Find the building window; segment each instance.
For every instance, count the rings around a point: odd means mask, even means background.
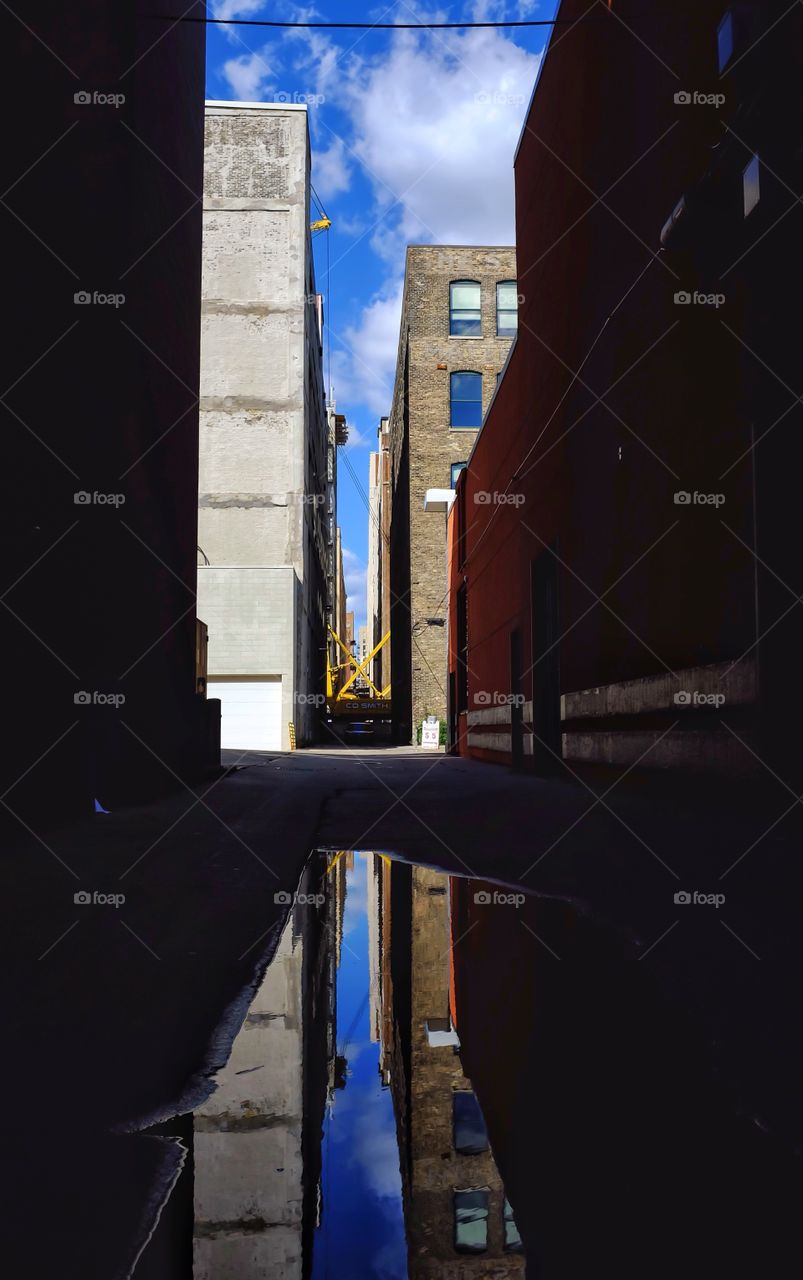
[[[464,371],[452,373],[450,377],[450,427],[462,429],[478,429],[482,419],[482,376],[479,372]]]
[[[510,337],[515,336],[517,329],[517,281],[504,281],[497,283],[496,290],[497,296],[496,301],[497,313],[496,329],[498,337]]]
[[[733,54],[734,47],[733,24],[732,12],[728,11],[723,17],[719,25],[717,32],[718,67],[720,73],[724,71]]]
[[[425,1027],[428,1045],[434,1048],[451,1046],[459,1049],[460,1042],[456,1031],[451,1022],[451,1017],[443,1018],[433,1017],[426,1020]]]
[[[488,1150],[489,1144],[485,1122],[476,1095],[471,1090],[456,1090],[453,1094],[453,1144],[456,1151],[462,1154],[477,1154]]]
[[[504,1247],[506,1251],[513,1252],[521,1252],[523,1247],[522,1240],[514,1219],[512,1207],[505,1196],[504,1205]]]
[[[759,157],[756,153],[751,159],[743,171],[743,192],[744,216],[746,219],[760,201],[760,164]]]
[[[455,281],[450,284],[450,326],[449,331],[451,336],[481,336],[481,287],[478,281]]]
[[[481,1253],[487,1249],[487,1234],[489,1191],[488,1187],[469,1190],[454,1190],[454,1243],[456,1251],[468,1253]]]
[[[454,490],[456,486],[458,476],[462,470],[466,467],[467,463],[465,462],[452,463],[450,469],[450,488]]]

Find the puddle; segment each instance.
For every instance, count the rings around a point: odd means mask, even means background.
[[[300,887],[278,947],[210,1098],[195,1111],[194,1166],[194,1280],[248,1280],[275,1275],[347,1280],[359,1277],[404,1280],[409,1275],[446,1274],[441,1267],[463,1259],[473,1275],[523,1276],[522,1245],[490,1147],[482,1111],[462,1066],[453,1008],[453,969],[450,959],[450,877],[422,867],[415,869],[374,852],[322,855],[318,877],[310,868]],[[492,1273],[475,1269],[479,1258],[494,1264]]]
[[[794,1212],[800,1184],[797,1166],[745,1117],[738,1116],[711,1071],[702,1037],[656,997],[647,967],[626,958],[567,903],[523,894],[513,887],[455,876],[374,853],[314,854],[297,889],[277,950],[255,993],[211,1094],[195,1109],[187,1165],[173,1199],[183,1220],[174,1230],[192,1237],[191,1261],[157,1275],[205,1280],[470,1280],[574,1280],[611,1272],[619,1277],[740,1276],[787,1273],[773,1258],[799,1253]]]

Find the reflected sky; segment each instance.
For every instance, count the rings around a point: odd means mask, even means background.
[[[408,1273],[396,1128],[390,1090],[383,1087],[379,1071],[380,1045],[370,1040],[369,1005],[369,948],[366,891],[367,878],[366,855],[357,855],[347,874],[341,961],[337,976],[337,1053],[347,1060],[346,1089],[336,1090],[325,1114],[322,1159],[322,1216],[314,1241],[312,1280],[351,1280],[354,1276],[391,1280],[405,1280]]]

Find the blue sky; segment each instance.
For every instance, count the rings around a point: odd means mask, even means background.
[[[312,1280],[351,1280],[355,1277],[378,1280],[404,1280],[407,1274],[400,1166],[391,1090],[382,1086],[379,1070],[379,1044],[370,1040],[368,903],[367,876],[374,854],[354,853],[354,867],[348,872],[340,964],[337,975],[337,1050],[348,1062],[345,1090],[336,1090],[332,1107],[328,1108],[324,1123],[321,1181],[323,1201],[322,1220],[314,1241]]]
[[[317,286],[324,293],[328,338],[326,362],[338,408],[350,421],[349,457],[367,493],[368,453],[375,445],[378,417],[389,412],[398,339],[400,299],[406,243],[514,243],[512,159],[549,28],[416,32],[280,29],[228,26],[208,28],[207,94],[210,98],[250,101],[308,101],[313,184],[334,225],[314,238]],[[375,22],[550,19],[557,0],[466,0],[436,8],[405,0],[375,5],[348,0],[324,0],[316,6],[285,0],[210,0],[209,16],[224,18]],[[338,500],[349,601],[357,624],[364,620],[368,514],[344,465],[339,470]]]

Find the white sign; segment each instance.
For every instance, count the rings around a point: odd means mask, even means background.
[[[440,731],[440,722],[438,718],[430,716],[425,719],[422,724],[421,746],[425,749],[437,749],[439,745]]]

